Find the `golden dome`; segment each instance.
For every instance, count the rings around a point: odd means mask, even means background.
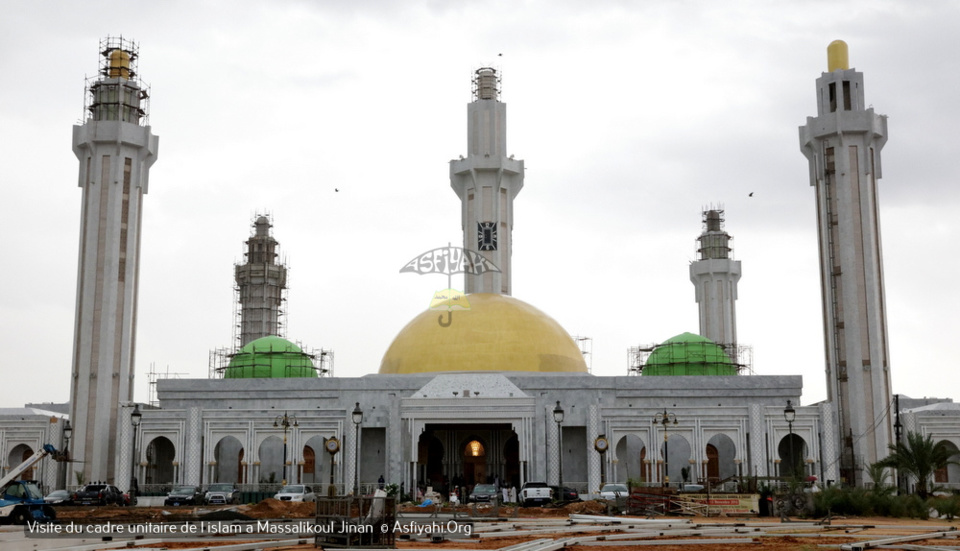
[[[399,374],[460,371],[587,372],[586,364],[579,349],[566,331],[554,320],[533,306],[511,297],[497,294],[466,294],[470,309],[453,311],[450,326],[441,326],[437,318],[442,316],[445,322],[449,313],[444,310],[427,310],[416,317],[401,330],[384,355],[379,374]]]

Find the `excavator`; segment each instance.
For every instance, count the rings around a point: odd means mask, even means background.
[[[0,479],[0,523],[8,523],[24,525],[31,521],[38,522],[49,522],[55,519],[55,512],[52,507],[46,504],[40,491],[35,482],[16,479],[20,475],[49,455],[59,462],[68,460],[65,453],[57,451],[54,446],[47,444],[32,456],[15,467],[6,475]]]

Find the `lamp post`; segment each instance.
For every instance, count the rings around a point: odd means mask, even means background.
[[[138,491],[138,484],[136,474],[136,468],[137,442],[138,430],[141,422],[142,414],[137,403],[134,410],[131,414],[131,424],[133,428],[132,448],[131,467],[131,478],[129,492],[131,505],[135,504]]]
[[[67,482],[69,467],[69,442],[73,430],[69,420],[67,418],[63,430],[63,437],[64,441],[63,448],[63,461],[61,465],[61,485],[63,489],[67,489]]]
[[[668,469],[669,465],[668,444],[668,425],[672,423],[674,425],[679,424],[675,415],[676,414],[670,413],[666,409],[661,413],[654,414],[654,425],[660,424],[663,426],[664,434],[664,445],[663,449],[664,461],[664,486],[669,486],[669,473]]]
[[[558,483],[559,491],[561,494],[561,499],[563,494],[562,463],[562,431],[561,427],[564,417],[564,411],[561,407],[559,401],[557,401],[555,409],[553,411],[553,415],[554,419],[557,424],[558,446]]]
[[[359,432],[363,419],[363,412],[359,406],[359,402],[356,402],[356,406],[352,413],[352,420],[355,425],[355,463],[354,476],[354,496],[359,496]]]
[[[785,420],[788,424],[789,437],[789,461],[790,475],[795,477],[797,476],[796,469],[796,463],[794,455],[793,440],[792,424],[795,420],[796,412],[792,405],[792,401],[787,399],[787,405],[783,412]]]
[[[290,426],[298,427],[298,421],[295,415],[288,415],[286,410],[283,415],[275,418],[273,425],[274,428],[282,427],[284,432],[283,445],[283,474],[282,485],[287,485],[287,433]]]
[[[894,441],[895,445],[901,441],[902,437],[902,430],[903,426],[901,423],[899,401],[899,394],[894,394],[895,423],[894,421],[895,440]],[[898,468],[896,472],[897,496],[901,495],[903,485],[902,470]]]

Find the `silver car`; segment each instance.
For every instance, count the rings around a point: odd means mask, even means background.
[[[305,502],[316,502],[316,497],[312,489],[306,485],[287,485],[282,487],[278,493],[274,497],[278,500],[282,501]]]
[[[240,500],[240,495],[239,488],[233,484],[217,483],[219,484],[211,484],[207,489],[204,496],[204,503],[209,505],[214,504],[239,504]]]
[[[629,490],[625,484],[606,484],[601,488],[600,495],[600,499],[607,500],[614,500],[618,498],[625,498],[629,496]]]

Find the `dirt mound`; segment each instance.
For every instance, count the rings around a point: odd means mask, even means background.
[[[605,504],[594,500],[586,501],[571,503],[565,506],[564,510],[566,514],[584,514],[605,515],[607,512],[607,508]]]
[[[58,521],[63,522],[89,523],[107,521],[127,523],[154,521],[162,519],[162,508],[101,506],[97,507],[85,507],[75,506],[73,507],[58,507],[56,511]]]
[[[255,505],[244,505],[236,508],[238,512],[257,519],[286,518],[313,518],[316,514],[316,504],[311,502],[302,502],[280,501],[273,498],[268,498]]]

